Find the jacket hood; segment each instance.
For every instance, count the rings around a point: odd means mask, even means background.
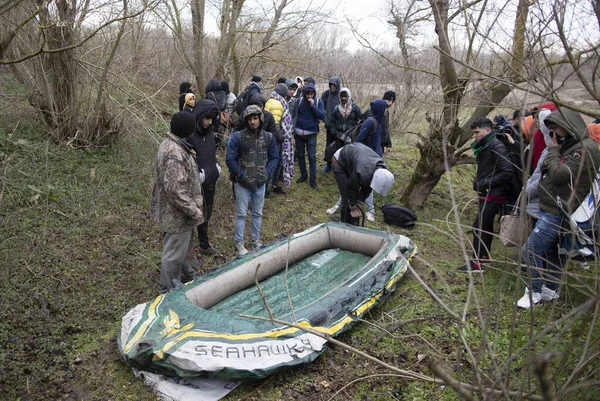
[[[188,93],[190,92],[194,93],[191,90],[192,84],[186,81],[180,83],[180,94]]]
[[[298,76],[295,78],[295,82],[298,83],[299,79],[301,83],[304,84],[304,79],[302,77]]]
[[[586,126],[585,122],[579,113],[570,109],[562,108],[553,112],[547,116],[544,122],[546,126],[552,124],[556,124],[564,129],[572,136],[579,138],[587,136]]]
[[[304,88],[304,97],[306,97],[306,92],[310,89],[312,89],[315,93],[315,97],[314,97],[316,100],[317,96],[316,87],[314,83],[311,82],[307,84],[306,85]]]
[[[206,86],[205,93],[218,91],[222,90],[221,83],[219,80],[213,78],[213,79],[210,80]]]
[[[338,76],[334,76],[329,80],[329,84],[331,84],[335,85],[336,88],[335,91],[331,91],[334,93],[339,92],[341,88],[341,81],[339,77]]]
[[[248,103],[249,104],[253,105],[257,103],[261,103],[264,106],[266,104],[266,100],[263,94],[259,92],[257,92],[253,94]]]
[[[252,105],[247,106],[243,113],[243,118],[245,127],[248,128],[247,119],[249,116],[254,115],[258,115],[260,119],[261,122],[260,125],[261,128],[264,122],[264,115],[262,109],[258,106],[254,105],[250,104]]]
[[[347,88],[342,88],[340,91],[340,96],[342,92],[346,92],[348,95],[348,100],[351,101],[352,99],[351,91]]]
[[[281,83],[275,86],[274,91],[275,92],[285,99],[286,97],[287,99],[288,92],[288,88],[285,84]]]
[[[217,105],[211,100],[205,99],[200,99],[202,100],[197,100],[193,110],[194,117],[195,115],[197,131],[202,132],[203,130],[201,126],[201,119],[208,116],[212,116],[213,120],[219,112]]]
[[[549,144],[551,139],[549,130],[545,123],[546,118],[551,114],[551,110],[546,109],[539,111],[539,120],[540,130],[543,134],[546,145],[548,145]]]
[[[293,84],[296,84],[297,87],[297,82],[293,81],[295,80],[290,79],[286,79],[285,84],[289,90]]]
[[[382,99],[378,99],[376,100],[371,102],[370,105],[373,116],[380,124],[382,120],[387,106],[387,105],[386,101]]]

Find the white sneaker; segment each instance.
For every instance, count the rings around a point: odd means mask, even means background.
[[[527,287],[522,298],[517,301],[517,306],[521,308],[527,309],[531,308],[532,305],[535,305],[542,301],[542,294],[538,292],[533,292],[531,295],[531,300],[529,290]]]
[[[375,220],[374,213],[372,212],[367,212],[366,215],[366,219],[371,222],[374,222]]]
[[[258,240],[254,240],[252,241],[252,245],[253,249],[257,249],[261,248],[263,244],[262,243],[260,239]]]
[[[242,256],[248,253],[248,251],[245,247],[243,242],[240,242],[235,244],[236,249],[238,253],[238,256]]]
[[[339,207],[337,204],[332,207],[326,210],[327,214],[332,215],[336,213],[339,209]]]
[[[550,289],[544,285],[545,286],[542,286],[541,296],[542,300],[546,302],[550,302],[559,298],[560,297],[558,291],[557,291]]]

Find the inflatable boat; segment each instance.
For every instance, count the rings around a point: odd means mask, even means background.
[[[328,222],[274,242],[220,267],[214,271],[147,303],[136,306],[123,317],[118,342],[119,349],[125,361],[132,367],[173,376],[186,377],[206,375],[224,377],[237,380],[264,377],[280,369],[311,362],[325,350],[326,340],[299,328],[240,315],[273,318],[317,331],[327,336],[336,336],[350,328],[358,319],[388,296],[406,271],[410,259],[417,251],[415,244],[408,238],[400,235],[337,223]]]

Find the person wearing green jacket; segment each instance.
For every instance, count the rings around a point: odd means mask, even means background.
[[[542,165],[542,178],[539,184],[539,199],[540,205],[539,218],[533,231],[524,245],[522,251],[523,263],[528,265],[530,281],[522,298],[518,300],[517,306],[527,309],[543,301],[548,302],[558,299],[562,273],[562,260],[558,253],[558,246],[563,220],[567,218],[578,208],[589,193],[593,183],[597,176],[600,165],[600,145],[587,136],[585,120],[576,112],[565,107],[551,113],[545,120],[551,136],[547,155]]]

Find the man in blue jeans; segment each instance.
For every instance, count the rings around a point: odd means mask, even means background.
[[[232,133],[226,156],[226,163],[230,172],[230,177],[234,184],[236,203],[236,214],[234,226],[234,232],[235,246],[239,256],[243,256],[248,252],[244,244],[244,236],[245,224],[249,203],[251,208],[251,237],[253,249],[261,248],[260,234],[262,219],[262,211],[264,203],[265,185],[270,175],[272,175],[278,163],[278,150],[275,139],[271,133],[263,130],[263,113],[261,108],[255,105],[250,105],[245,110],[243,114],[245,129]]]
[[[305,156],[308,152],[310,175],[310,184],[313,190],[317,191],[318,187],[316,183],[316,145],[317,135],[319,131],[319,121],[324,120],[325,116],[323,102],[316,98],[316,91],[314,83],[308,83],[305,88],[303,96],[297,101],[293,103],[291,112],[295,130],[295,138],[298,160],[301,176],[296,182],[301,183],[307,181],[309,177],[307,173]]]
[[[548,151],[541,168],[542,178],[539,184],[539,217],[533,231],[522,248],[523,261],[528,267],[528,285],[523,296],[517,303],[518,307],[528,309],[542,301],[549,302],[559,298],[559,289],[561,282],[563,260],[559,257],[558,250],[562,221],[579,207],[590,191],[593,182],[597,176],[600,165],[600,152],[599,145],[589,138],[586,129],[586,125],[579,113],[562,107],[545,118],[544,123],[549,130],[551,138],[547,147]]]

